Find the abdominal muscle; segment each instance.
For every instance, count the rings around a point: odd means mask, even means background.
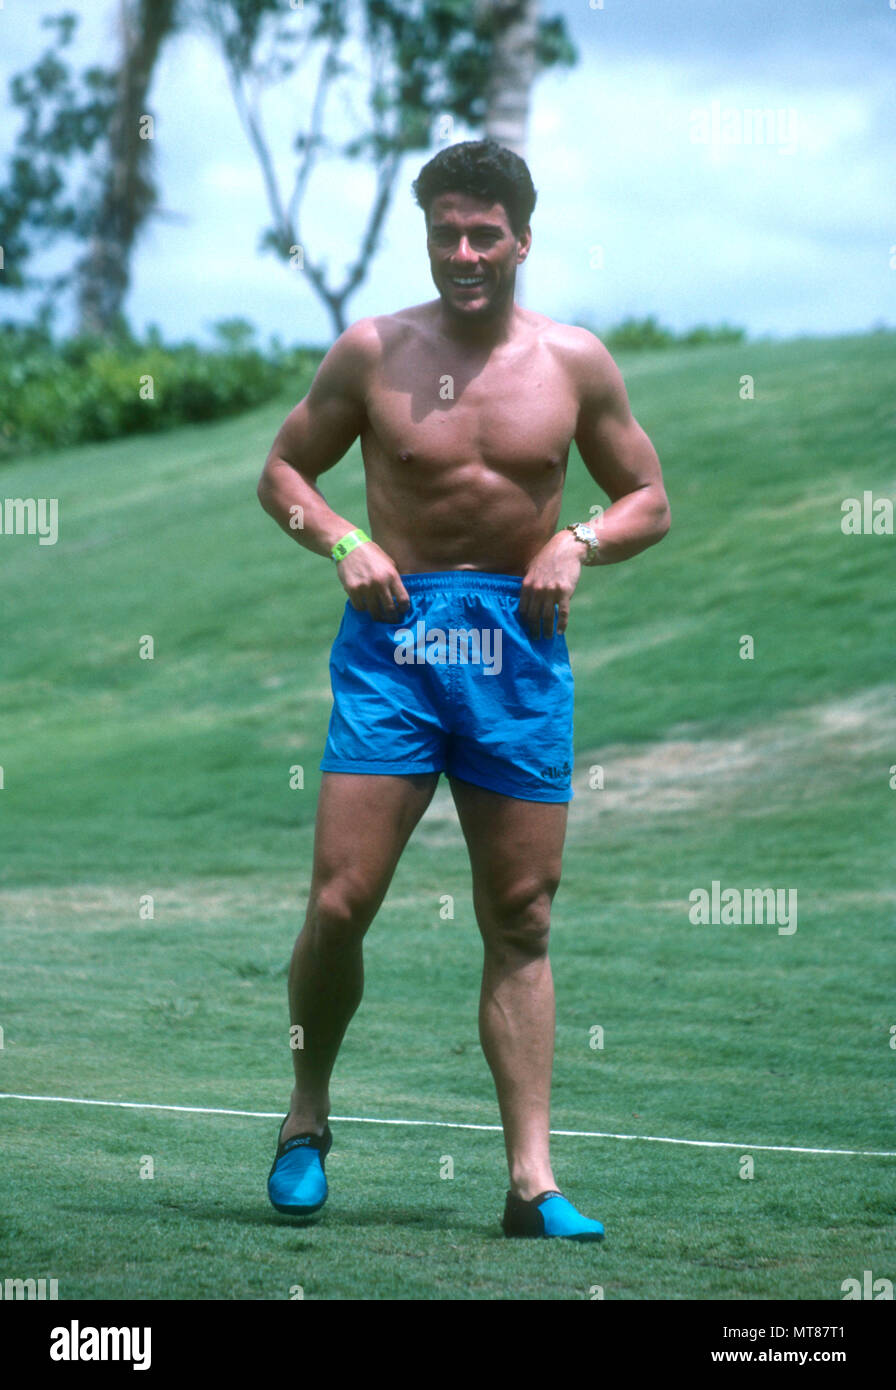
[[[525,479],[504,475],[481,463],[438,468],[438,479],[395,477],[386,460],[371,458],[369,447],[365,452],[368,512],[374,541],[390,556],[401,574],[469,570],[522,576],[535,555],[554,534],[559,515],[565,468],[556,468],[551,479]]]

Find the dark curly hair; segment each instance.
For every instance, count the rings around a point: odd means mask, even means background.
[[[417,203],[423,209],[428,221],[430,208],[434,199],[444,193],[464,193],[474,197],[499,203],[505,208],[514,236],[518,236],[530,220],[537,196],[527,165],[519,156],[490,138],[482,141],[467,141],[446,147],[424,166],[412,186]]]

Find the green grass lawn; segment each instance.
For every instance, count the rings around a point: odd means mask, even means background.
[[[558,1002],[553,1128],[732,1143],[732,1149],[558,1135],[554,1167],[567,1195],[608,1226],[603,1248],[504,1240],[498,1229],[507,1177],[499,1131],[334,1122],[330,1202],[317,1225],[297,1229],[269,1209],[264,1188],[278,1126],[273,1119],[0,1100],[0,1275],[58,1278],[60,1298],[289,1299],[299,1285],[308,1299],[554,1299],[701,1299],[840,1299],[845,1278],[896,1278],[894,1158],[768,1151],[755,1145],[893,1152],[894,898],[894,536],[842,534],[841,501],[896,492],[895,335],[674,350],[621,360],[635,411],[661,454],[674,523],[663,544],[620,566],[582,573],[568,635],[576,680],[576,770],[563,884],[555,902],[552,954]],[[345,599],[332,567],[289,543],[257,505],[254,483],[289,400],[231,421],[22,460],[0,469],[0,495],[59,498],[59,544],[1,535],[0,1091],[284,1113],[291,1084],[284,973],[307,891],[319,764],[330,709],[327,657]],[[444,784],[412,840],[366,945],[367,991],[336,1067],[334,1115],[497,1126],[497,1105],[475,1025],[481,955],[462,840]],[[711,886],[796,890],[798,927],[692,924],[691,892]],[[334,508],[366,523],[358,449],[323,481]],[[605,502],[576,456],[570,463],[563,523]],[[444,893],[455,895],[454,921],[439,918]],[[742,376],[754,377],[755,399],[740,399]],[[304,767],[304,789],[289,789],[294,765]],[[154,659],[140,660],[142,637],[153,637]]]

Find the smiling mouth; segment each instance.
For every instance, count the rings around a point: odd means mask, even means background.
[[[455,276],[450,277],[451,283],[463,288],[476,287],[485,283],[485,276],[465,276],[463,277]]]

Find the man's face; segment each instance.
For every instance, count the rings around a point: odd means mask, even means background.
[[[504,308],[513,295],[517,265],[525,259],[531,243],[531,234],[527,226],[515,237],[503,206],[460,193],[446,193],[435,198],[430,206],[427,235],[427,246],[433,279],[446,309],[463,317],[488,317]]]

